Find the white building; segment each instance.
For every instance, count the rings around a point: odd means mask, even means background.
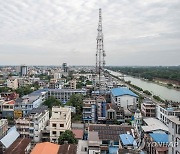
[[[37,108],[45,101],[46,95],[47,92],[44,90],[38,90],[36,91],[35,91],[29,94],[24,96],[21,98],[16,99],[15,105],[15,109],[22,110],[23,114],[24,117],[25,115],[34,108]]]
[[[64,103],[65,103],[69,100],[71,95],[75,94],[79,94],[86,95],[86,90],[78,89],[49,89],[46,97],[48,98],[48,97],[52,96]]]
[[[29,113],[26,117],[22,118],[19,118],[15,121],[17,130],[20,134],[21,137],[27,137],[33,139],[34,142],[41,142],[42,132],[45,128],[48,122],[49,118],[49,111],[47,106],[40,106],[42,107],[35,108],[29,112]]]
[[[57,144],[59,136],[66,130],[70,130],[71,128],[71,110],[72,109],[63,107],[55,106],[52,109],[52,117],[50,119],[50,142],[56,142]]]
[[[159,105],[157,105],[156,108],[156,118],[163,122],[164,124],[168,125],[167,121],[168,123],[168,116],[176,116],[180,115],[180,109],[177,107],[167,107],[163,104]]]
[[[18,88],[18,79],[13,77],[12,77],[8,79],[7,80],[7,87],[14,89],[14,90]]]
[[[138,96],[127,88],[113,88],[111,91],[111,102],[116,104],[116,105],[120,107],[124,107],[124,109],[127,109],[129,105],[130,106],[136,106]]]
[[[69,80],[70,88],[71,89],[76,89],[76,87],[77,83],[75,79],[70,81]]]
[[[0,139],[6,135],[8,128],[8,123],[7,119],[1,119],[0,122]]]
[[[179,118],[175,116],[170,116],[169,118],[168,116],[168,120],[169,136],[169,141],[170,141],[174,144],[171,144],[176,146],[169,146],[169,154],[179,154],[180,152],[180,118]]]

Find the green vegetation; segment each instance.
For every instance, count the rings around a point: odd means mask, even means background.
[[[54,97],[52,96],[47,99],[46,100],[43,104],[44,105],[49,106],[47,107],[51,110],[53,106],[62,106],[62,103]]]
[[[76,114],[72,114],[72,121],[81,121],[82,120],[82,116],[83,104],[83,95],[79,94],[73,94],[70,98],[70,100],[65,104],[71,106],[72,106],[76,108]]]
[[[144,90],[143,93],[144,93],[151,96],[152,95],[148,90]]]
[[[62,133],[58,139],[58,143],[62,145],[63,144],[66,142],[68,142],[68,144],[77,144],[77,138],[76,140],[75,136],[71,130],[66,130],[66,131]]]
[[[166,67],[159,66],[155,67],[106,67],[114,71],[120,71],[122,73],[133,76],[138,77],[144,78],[150,80],[148,81],[152,81],[155,78],[160,78],[170,80],[176,81],[180,82],[180,66],[172,66]]]
[[[162,100],[159,96],[153,95],[153,98],[157,100],[157,101],[164,102],[164,100]]]
[[[12,89],[7,87],[0,87],[0,93],[3,92],[7,92],[12,91]]]
[[[34,91],[32,87],[34,86],[30,85],[27,85],[29,86],[23,86],[16,89],[15,92],[18,93],[21,98],[23,96],[31,93]]]

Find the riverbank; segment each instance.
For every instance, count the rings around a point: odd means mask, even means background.
[[[108,70],[110,73],[119,78],[127,82],[127,81],[131,81],[131,84],[135,85],[143,89],[144,91],[147,90],[153,95],[158,96],[164,100],[176,102],[180,102],[180,91],[176,89],[173,88],[169,88],[165,86],[163,86],[153,82],[154,81],[150,81],[143,79],[134,77],[125,75],[124,77],[122,74],[122,73],[117,72],[110,70]]]

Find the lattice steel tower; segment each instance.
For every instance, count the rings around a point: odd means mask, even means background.
[[[101,76],[102,76],[105,64],[105,57],[106,55],[104,50],[103,39],[102,24],[102,20],[101,7],[99,10],[99,17],[98,30],[97,28],[98,32],[97,39],[96,38],[97,42],[97,46],[96,57],[96,73],[98,77],[98,86],[100,92],[101,86]]]

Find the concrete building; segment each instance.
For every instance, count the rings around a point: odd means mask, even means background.
[[[100,96],[96,98],[97,108],[97,119],[99,122],[102,121],[106,120],[106,114],[107,106],[106,99],[102,96]]]
[[[45,101],[46,95],[47,92],[44,90],[38,90],[36,91],[35,91],[29,94],[24,96],[21,98],[16,99],[15,104],[15,110],[22,111],[23,116],[27,115],[29,111],[30,111],[34,108],[37,108]]]
[[[27,76],[28,72],[28,67],[24,65],[20,66],[20,75],[23,76]]]
[[[168,123],[168,116],[176,116],[180,115],[180,110],[178,106],[177,107],[173,107],[169,106],[169,107],[164,104],[159,105],[159,103],[156,107],[156,118],[163,122],[164,124],[168,125],[167,121]]]
[[[0,139],[5,136],[8,130],[8,123],[7,119],[1,119],[0,122]]]
[[[15,121],[17,130],[20,134],[21,137],[25,137],[30,138],[35,142],[41,142],[42,132],[45,128],[49,119],[49,111],[47,106],[40,106],[42,107],[35,108],[29,112],[27,116],[23,118],[19,118],[16,120]]]
[[[70,87],[70,89],[76,89],[77,82],[74,78],[74,80],[69,81]]]
[[[64,72],[68,72],[68,70],[67,63],[63,63],[62,66],[63,73]]]
[[[115,103],[116,105],[125,108],[123,109],[128,109],[128,106],[136,106],[137,100],[138,100],[138,96],[127,88],[113,88],[111,91],[111,103]]]
[[[75,94],[79,94],[86,95],[86,90],[78,89],[48,89],[48,94],[47,92],[46,98],[50,97],[51,96],[52,96],[64,103],[65,103],[69,100],[71,95]]]
[[[180,153],[180,118],[175,116],[169,116],[168,119],[169,136],[169,141],[173,142],[172,143],[170,147],[169,145],[169,149],[168,149],[170,154],[176,154]]]
[[[97,115],[96,108],[97,107],[96,104],[96,100],[92,99],[86,99],[84,100],[83,101],[83,121],[86,123],[95,123],[97,119],[96,120]]]
[[[152,100],[146,99],[145,100],[144,98],[143,103],[141,103],[141,111],[143,116],[148,117],[155,117],[156,115],[156,107],[155,103],[152,102]]]
[[[14,90],[18,88],[18,79],[15,77],[9,77],[11,78],[7,79],[6,83],[7,81],[7,87],[13,89]]]
[[[66,130],[70,130],[71,128],[71,110],[68,108],[56,106],[55,105],[52,109],[52,115],[50,119],[50,142],[54,142],[57,143],[58,141],[59,136]]]
[[[11,101],[5,101],[1,104],[2,106],[1,105],[2,111],[2,117],[5,118],[10,117],[14,117],[14,109],[15,101],[13,100],[9,100]]]

